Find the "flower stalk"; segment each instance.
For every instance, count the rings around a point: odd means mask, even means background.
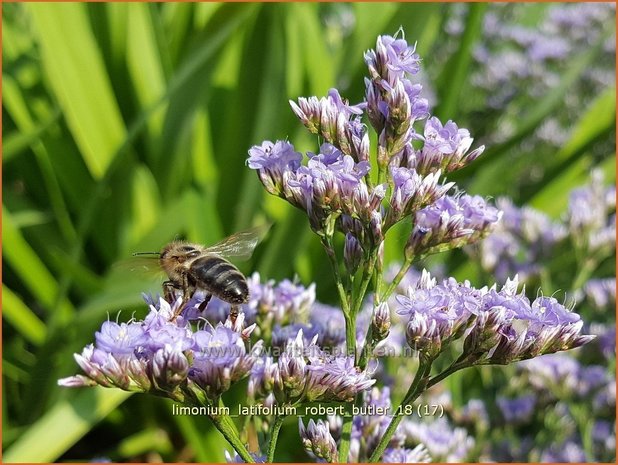
[[[267,463],[273,463],[279,432],[282,426],[285,419],[285,415],[277,415],[274,420],[270,435],[270,439],[268,444],[267,459]]]
[[[419,367],[411,384],[399,407],[395,409],[395,413],[388,426],[370,457],[369,462],[374,463],[379,461],[396,430],[404,417],[403,413],[404,407],[413,403],[422,393],[427,388],[426,377],[430,372],[433,361],[419,356]]]

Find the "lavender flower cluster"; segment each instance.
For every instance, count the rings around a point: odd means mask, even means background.
[[[352,357],[332,356],[325,352],[316,344],[317,335],[306,345],[304,340],[302,330],[299,330],[295,339],[288,341],[282,354],[275,360],[271,357],[264,357],[252,370],[248,389],[250,398],[263,400],[264,405],[295,405],[303,402],[326,401],[338,401],[351,402],[358,393],[367,389],[376,382],[356,366]]]
[[[553,297],[539,297],[531,303],[522,291],[518,294],[518,279],[510,280],[498,291],[496,287],[476,289],[469,282],[459,283],[451,278],[438,285],[426,272],[415,287],[408,288],[408,293],[397,298],[399,305],[398,313],[410,316],[406,329],[408,344],[427,358],[436,358],[446,345],[459,338],[463,338],[463,352],[460,358],[471,365],[478,364],[505,364],[583,345],[595,337],[580,335],[583,324],[578,314],[568,310]]]
[[[474,445],[474,439],[468,435],[464,428],[454,427],[444,418],[438,418],[434,421],[425,421],[408,417],[402,423],[391,440],[382,457],[383,463],[409,463],[454,462],[464,461]],[[363,395],[367,414],[355,417],[352,428],[349,461],[360,463],[367,461],[390,423],[394,409],[389,387],[374,388]],[[334,438],[341,438],[342,417],[330,416],[327,422],[315,425],[323,430],[322,435]]]
[[[317,333],[309,343],[305,343],[302,329],[298,329],[294,338],[286,339],[285,350],[275,358],[262,356],[263,340],[249,343],[257,323],[246,326],[244,313],[240,313],[234,323],[228,318],[213,325],[201,317],[195,330],[191,323],[197,319],[199,300],[190,302],[175,319],[181,298],[171,305],[162,298],[155,302],[148,298],[150,311],[144,320],[125,323],[105,322],[95,336],[96,343],[86,347],[81,354],[75,354],[75,359],[85,374],[62,379],[58,384],[69,387],[101,385],[131,391],[147,392],[165,396],[180,402],[215,405],[220,396],[230,388],[232,384],[250,375],[249,386],[250,399],[260,398],[267,405],[277,403],[292,404],[304,401],[349,401],[359,392],[368,388],[375,382],[355,367],[352,360],[327,354],[317,344]],[[293,301],[289,294],[279,292],[264,311],[272,315]],[[311,295],[314,291],[314,284],[307,289],[296,285],[296,302],[305,301],[313,303]],[[273,288],[272,280],[261,285],[255,281],[258,275],[253,278],[254,287]],[[247,306],[254,308],[264,298],[258,294]],[[290,281],[283,281],[274,288],[290,288]],[[288,333],[295,325],[279,328],[277,332]],[[215,303],[214,309],[221,310],[221,303]]]
[[[87,345],[81,354],[75,354],[75,359],[85,374],[59,380],[59,385],[73,387],[98,385],[132,391],[152,393],[190,404],[214,404],[225,391],[234,383],[248,375],[262,349],[261,340],[250,348],[245,344],[256,325],[244,327],[244,315],[239,315],[234,324],[229,320],[214,326],[207,323],[194,330],[185,316],[174,318],[181,304],[181,298],[172,304],[162,299],[155,302],[149,301],[149,312],[143,321],[133,320],[127,323],[104,322],[99,331],[95,333],[95,344]]]
[[[420,60],[413,47],[401,38],[379,36],[375,49],[364,54],[370,75],[365,80],[365,102],[350,106],[334,88],[324,98],[311,97],[289,102],[294,112],[311,133],[318,135],[324,140],[317,154],[308,152],[306,166],[302,162],[304,157],[287,141],[267,141],[250,149],[247,165],[257,171],[260,180],[268,192],[284,199],[307,213],[312,229],[321,236],[332,236],[336,224],[346,235],[345,263],[353,274],[372,249],[379,247],[388,229],[405,218],[415,219],[416,226],[405,252],[411,255],[421,255],[472,242],[486,235],[500,218],[500,213],[481,198],[462,195],[445,196],[455,183],[444,182],[443,175],[468,165],[483,152],[484,147],[469,151],[473,141],[468,131],[449,120],[445,125],[435,117],[430,118],[427,100],[421,97],[421,86],[407,77],[418,72]],[[377,154],[375,160],[378,170],[373,172],[368,131],[362,121],[364,115],[378,135]],[[413,125],[424,121],[424,129],[418,132]]]
[[[576,3],[554,3],[542,14],[534,13],[539,20],[536,24],[525,24],[521,21],[514,22],[513,18],[530,17],[533,5],[496,3],[489,5],[483,19],[483,33],[474,51],[471,81],[472,91],[480,97],[467,99],[464,113],[470,114],[477,110],[475,102],[481,102],[486,107],[493,108],[502,117],[496,119],[499,127],[487,136],[486,143],[497,143],[506,139],[513,133],[514,128],[512,116],[516,118],[528,111],[528,100],[521,98],[537,99],[545,95],[560,82],[565,73],[565,64],[571,64],[585,54],[594,53],[593,49],[600,40],[602,44],[597,59],[586,67],[577,83],[571,87],[560,111],[554,112],[557,116],[546,118],[532,136],[526,138],[527,149],[540,146],[561,147],[570,135],[570,118],[588,104],[590,94],[596,95],[600,89],[610,88],[615,82],[615,31],[613,27],[615,14],[615,3]],[[446,25],[447,32],[454,37],[460,36],[464,30],[466,6],[459,5],[451,10],[452,14]],[[458,43],[454,40],[447,43]]]
[[[562,214],[560,220],[554,222],[545,214],[528,206],[516,207],[509,198],[500,198],[495,202],[503,213],[502,219],[491,234],[475,248],[468,249],[471,255],[477,257],[483,269],[501,281],[517,273],[523,282],[537,280],[552,257],[559,255],[559,248],[568,246],[590,260],[599,262],[611,256],[615,251],[616,217],[615,186],[605,184],[601,170],[593,170],[589,183],[572,191],[570,195],[567,211]]]

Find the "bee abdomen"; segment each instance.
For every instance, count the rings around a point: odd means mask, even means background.
[[[213,256],[207,256],[196,259],[191,265],[189,273],[196,282],[197,287],[200,287],[228,303],[237,304],[247,303],[249,296],[248,285],[244,276],[236,267],[221,257]]]

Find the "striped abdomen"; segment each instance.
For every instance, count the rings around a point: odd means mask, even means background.
[[[216,255],[207,255],[194,260],[191,264],[189,270],[189,275],[195,282],[196,287],[200,288],[229,303],[234,304],[238,304],[247,303],[249,296],[248,285],[244,276],[236,267],[226,260]]]

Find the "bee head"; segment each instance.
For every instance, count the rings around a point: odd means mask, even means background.
[[[183,263],[188,260],[193,259],[199,256],[200,252],[197,248],[193,246],[188,244],[178,243],[170,243],[164,247],[161,251],[159,255],[160,261],[163,263],[167,261],[171,260],[177,263]]]

